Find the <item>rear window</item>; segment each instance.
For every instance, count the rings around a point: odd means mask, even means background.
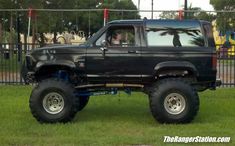
[[[154,25],[150,25],[150,27],[147,26],[146,31],[148,46],[159,46],[178,47],[192,47],[205,46],[204,38],[200,29],[199,24],[197,28],[195,25],[189,26],[191,25],[184,25],[184,23],[174,22],[176,23],[172,23],[168,24],[167,23],[160,25],[161,24]]]

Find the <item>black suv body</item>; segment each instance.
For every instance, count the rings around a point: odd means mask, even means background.
[[[99,91],[109,91],[115,89],[135,89],[143,91],[149,95],[150,99],[150,107],[154,117],[161,122],[172,123],[182,123],[191,121],[198,111],[199,101],[196,91],[202,91],[209,88],[213,89],[221,83],[216,80],[216,53],[214,40],[210,23],[205,21],[190,20],[118,20],[109,23],[94,35],[84,44],[77,46],[65,45],[46,47],[33,50],[26,57],[25,65],[22,69],[22,73],[26,82],[37,82],[40,89],[35,88],[30,99],[30,105],[32,113],[39,121],[46,122],[65,122],[71,120],[75,113],[83,108],[88,101],[90,94]],[[115,40],[119,33],[120,34],[119,41]],[[55,93],[56,98],[50,95],[51,92]],[[62,113],[64,109],[68,110],[67,114]],[[66,102],[66,98],[74,100]],[[64,88],[68,89],[69,84],[69,91],[65,91]],[[54,100],[55,104],[49,100]],[[59,103],[60,98],[63,102]],[[55,105],[55,108],[50,106]]]

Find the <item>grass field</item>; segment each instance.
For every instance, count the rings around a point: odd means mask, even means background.
[[[192,123],[183,125],[172,125],[160,124],[153,119],[149,110],[148,101],[147,96],[141,93],[134,93],[130,96],[123,93],[119,95],[113,96],[109,95],[103,96],[92,97],[87,107],[82,112],[78,113],[73,122],[66,124],[39,124],[31,115],[28,105],[28,99],[32,88],[29,86],[0,86],[0,119],[0,145],[3,146],[7,145],[14,146],[32,146],[30,145],[46,146],[95,145],[93,146],[120,145],[154,145],[158,146],[167,145],[171,146],[175,145],[179,146],[184,145],[188,145],[192,146],[197,145],[203,145],[221,146],[219,145],[231,146],[235,146],[235,89],[219,89],[215,92],[211,91],[207,91],[200,94],[201,103],[200,110],[194,121]],[[206,143],[188,143],[190,144],[163,143],[163,135],[176,136],[231,136],[231,143],[216,143],[212,144]]]

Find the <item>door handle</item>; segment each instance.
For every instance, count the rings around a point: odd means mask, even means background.
[[[108,50],[107,47],[101,47],[100,50],[102,51],[102,55],[104,58],[107,50]]]
[[[101,47],[100,50],[103,51],[107,51],[108,50],[107,47]]]
[[[137,51],[135,50],[129,50],[128,53],[137,53]]]
[[[137,50],[136,50],[129,50],[128,53],[131,53],[136,54],[141,52]]]

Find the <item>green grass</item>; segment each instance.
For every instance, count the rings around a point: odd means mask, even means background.
[[[88,105],[84,110],[77,114],[73,122],[65,124],[39,124],[31,115],[28,104],[28,99],[32,88],[29,86],[0,86],[0,145],[21,146],[29,146],[34,145],[43,146],[86,145],[102,146],[111,145],[131,145],[144,144],[160,146],[163,145],[175,145],[179,146],[184,145],[191,145],[195,146],[204,145],[221,146],[219,145],[234,146],[235,144],[234,140],[235,136],[235,89],[219,89],[216,91],[207,91],[200,94],[201,103],[199,112],[195,119],[192,123],[183,125],[165,124],[160,124],[154,120],[149,110],[148,101],[147,96],[141,93],[134,93],[130,96],[123,93],[119,95],[113,96],[109,95],[103,96],[92,97]],[[231,136],[231,143],[219,143],[215,144],[203,143],[178,144],[174,143],[163,143],[163,135],[176,136]]]

